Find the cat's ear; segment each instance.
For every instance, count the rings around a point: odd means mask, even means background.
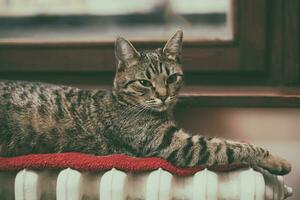
[[[163,52],[167,58],[175,61],[180,62],[181,60],[182,44],[183,36],[183,32],[180,30],[178,30],[167,42],[164,48],[163,47]]]
[[[138,62],[139,58],[140,58],[140,54],[133,46],[129,41],[121,37],[119,37],[116,39],[115,46],[115,54],[117,61],[123,65],[128,66]]]

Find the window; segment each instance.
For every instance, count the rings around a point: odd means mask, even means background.
[[[170,35],[178,29],[185,30],[185,41],[216,40],[232,40],[233,36],[232,21],[232,4],[231,0],[125,0],[23,0],[0,0],[0,39],[30,39],[61,40],[65,41],[72,40],[77,40],[84,41],[88,40],[107,41],[113,41],[118,34],[122,35],[132,40],[139,41],[159,41],[167,39]]]

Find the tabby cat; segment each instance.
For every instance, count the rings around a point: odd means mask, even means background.
[[[0,156],[14,156],[33,153],[80,152],[98,155],[119,154],[125,154],[137,157],[150,157],[154,156],[162,158],[177,166],[188,167],[203,165],[209,166],[234,163],[246,163],[254,167],[261,167],[275,174],[288,174],[291,169],[289,162],[271,154],[266,150],[250,144],[231,141],[218,138],[206,138],[200,135],[192,135],[177,127],[171,116],[171,112],[183,82],[183,74],[181,66],[182,31],[177,31],[173,37],[169,39],[164,48],[138,52],[129,41],[121,37],[117,38],[115,45],[115,54],[117,62],[117,69],[112,91],[94,90],[86,90],[65,86],[60,86],[36,82],[0,81]]]

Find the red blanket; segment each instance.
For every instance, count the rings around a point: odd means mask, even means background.
[[[194,167],[188,168],[183,168],[177,167],[160,158],[136,158],[125,155],[96,156],[80,153],[57,153],[55,154],[36,154],[26,155],[8,158],[0,157],[0,171],[4,171],[19,170],[24,168],[31,169],[59,169],[70,168],[75,169],[81,171],[99,171],[108,170],[114,168],[124,171],[131,172],[142,172],[154,170],[160,168],[164,169],[168,171],[173,174],[181,176],[186,176],[191,175],[205,168],[205,166]],[[238,168],[245,167],[245,165],[220,165],[218,166],[210,167],[209,170],[220,171],[227,171],[232,170]]]

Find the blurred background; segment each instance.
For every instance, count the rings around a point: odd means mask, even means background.
[[[172,33],[178,29],[189,30],[185,33],[188,39],[200,38],[205,39],[220,39],[227,40],[232,38],[232,34],[230,26],[230,17],[231,13],[230,0],[214,0],[210,1],[204,0],[140,0],[113,0],[111,1],[105,0],[27,0],[0,0],[1,30],[0,38],[28,38],[32,39],[65,40],[91,40],[112,41],[119,34],[125,35],[130,39],[148,41],[166,39]]]
[[[138,50],[162,47],[167,39],[178,29],[182,29],[184,33],[183,60],[184,60],[185,84],[175,111],[176,120],[185,129],[195,134],[201,134],[251,142],[267,148],[271,151],[291,161],[293,168],[292,173],[285,177],[286,184],[294,188],[294,195],[291,200],[300,200],[300,160],[299,156],[300,150],[300,55],[299,49],[300,21],[300,1],[267,0],[122,0],[0,0],[0,79],[39,81],[76,86],[83,88],[101,88],[110,89],[115,72],[114,39],[119,35],[130,39]]]

